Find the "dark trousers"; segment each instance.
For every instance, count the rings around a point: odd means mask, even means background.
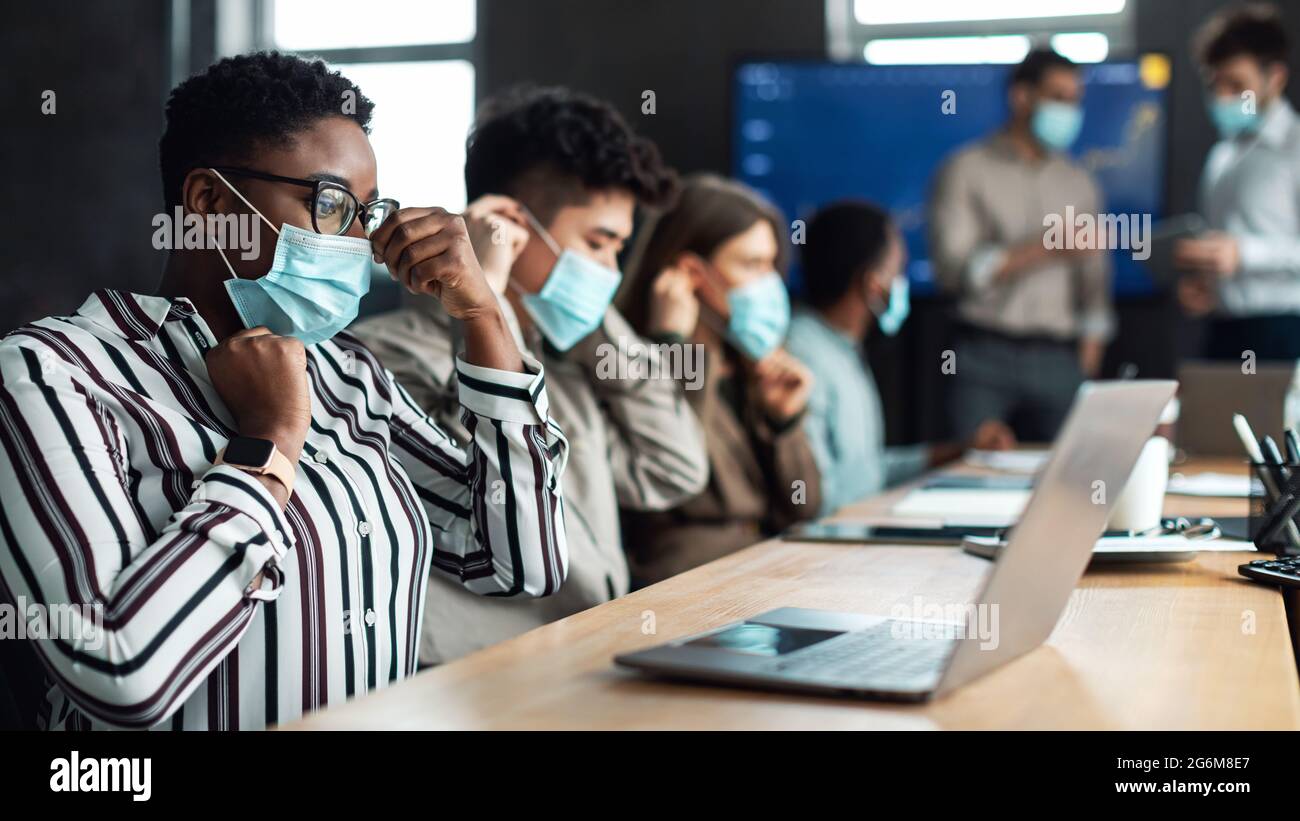
[[[963,325],[959,331],[955,349],[956,358],[952,389],[949,394],[949,414],[953,431],[959,440],[968,440],[982,421],[992,418],[999,419],[1011,426],[1019,440],[1029,442],[1051,442],[1064,421],[1083,376],[1079,365],[1076,342],[1037,338],[1017,338]]]
[[[1268,315],[1216,320],[1210,324],[1206,356],[1211,359],[1241,361],[1245,351],[1252,351],[1257,361],[1300,359],[1300,315]]]

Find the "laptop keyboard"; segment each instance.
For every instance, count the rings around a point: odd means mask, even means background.
[[[923,627],[934,631],[934,626],[914,622],[913,633],[895,632],[896,626],[908,624],[903,622],[887,621],[864,630],[847,633],[790,654],[775,667],[780,672],[814,679],[841,682],[909,682],[937,678],[946,655],[953,649],[955,640],[944,635],[931,638],[920,632]]]

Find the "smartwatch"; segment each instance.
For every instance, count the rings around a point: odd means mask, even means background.
[[[285,487],[288,493],[292,495],[295,472],[295,467],[276,447],[273,441],[251,437],[237,436],[228,441],[225,447],[218,456],[215,464],[219,465],[224,464],[255,475],[269,475],[280,481]]]

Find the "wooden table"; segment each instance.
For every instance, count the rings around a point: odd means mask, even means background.
[[[1238,577],[1236,565],[1258,554],[1213,552],[1188,563],[1090,570],[1081,581],[1048,643],[948,696],[922,705],[903,705],[675,683],[649,679],[613,666],[612,656],[787,605],[887,615],[893,606],[923,595],[927,604],[970,602],[990,564],[953,548],[824,545],[770,540],[648,588],[423,673],[399,685],[284,726],[288,729],[1046,729],[1300,729],[1300,685],[1282,594]],[[1244,515],[1245,500],[1168,497],[1169,515]],[[905,488],[850,507],[839,518],[849,519],[886,512]],[[1243,471],[1241,463],[1202,461],[1181,470]]]

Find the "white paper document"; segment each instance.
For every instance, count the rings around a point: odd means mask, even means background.
[[[1093,553],[1131,553],[1140,552],[1147,553],[1170,552],[1180,553],[1188,551],[1205,552],[1230,552],[1253,551],[1255,546],[1250,542],[1223,538],[1217,539],[1192,539],[1176,534],[1149,537],[1102,537],[1096,541]],[[988,546],[998,546],[1002,541],[995,537],[975,537],[967,536],[965,541]]]
[[[965,455],[964,460],[966,464],[1008,473],[1025,474],[1035,474],[1044,467],[1050,455],[1050,449],[1024,449],[1020,450],[990,451],[986,450],[970,450]]]
[[[897,516],[922,517],[939,520],[947,524],[962,524],[996,526],[1009,525],[1018,519],[1030,496],[1030,490],[980,490],[918,489],[910,492],[892,508],[891,513]]]
[[[1170,476],[1167,491],[1171,494],[1202,497],[1216,497],[1249,498],[1253,481],[1257,486],[1259,481],[1245,474],[1232,474],[1211,472],[1189,475],[1175,473]],[[1257,492],[1262,492],[1262,487],[1257,487]]]

